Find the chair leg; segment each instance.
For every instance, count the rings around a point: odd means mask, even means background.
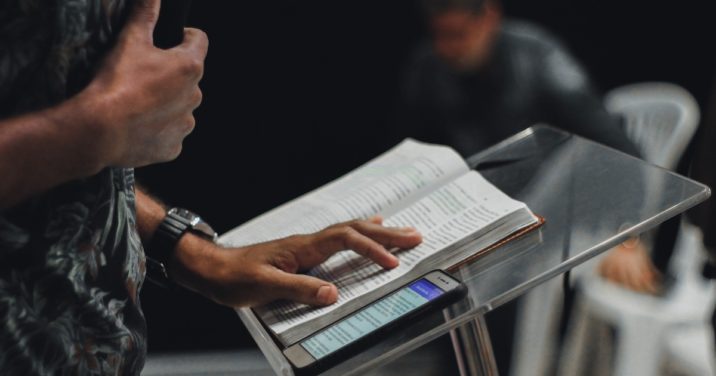
[[[619,326],[620,331],[617,335],[617,351],[614,376],[651,376],[657,374],[661,364],[660,361],[663,350],[662,345],[663,333],[663,329],[659,323],[646,317],[630,317],[628,321],[624,322]]]

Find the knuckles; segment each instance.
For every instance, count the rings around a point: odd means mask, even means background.
[[[195,28],[184,28],[184,44],[190,46],[195,47],[202,56],[206,55],[208,51],[209,39],[207,34],[203,30]]]
[[[208,48],[209,41],[208,34],[204,31],[200,29],[192,28],[194,29],[190,29],[196,34],[197,42],[198,43],[199,43],[204,47],[203,49],[205,52]]]
[[[329,232],[330,236],[336,239],[344,240],[348,238],[349,238],[355,234],[355,230],[352,227],[343,225],[345,226],[340,226],[330,230]]]
[[[356,230],[349,226],[345,225],[341,226],[327,230],[328,232],[328,237],[330,238],[343,248],[345,249],[349,248],[351,243],[359,233]]]
[[[181,154],[183,146],[181,142],[181,141],[173,145],[168,148],[163,158],[162,162],[166,162],[175,160]]]
[[[178,158],[181,153],[183,149],[183,146],[180,142],[174,149],[169,159],[170,161],[175,159]]]
[[[194,129],[196,124],[195,116],[189,115],[185,121],[183,122],[183,126],[182,135],[185,137],[191,133]]]
[[[199,80],[203,75],[204,67],[204,63],[203,59],[195,56],[188,56],[182,59],[181,58],[178,68],[180,74],[184,77],[194,80]]]
[[[194,109],[199,107],[201,104],[203,100],[203,93],[197,86],[192,95],[192,104]]]

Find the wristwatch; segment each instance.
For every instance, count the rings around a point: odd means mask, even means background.
[[[168,263],[180,239],[185,233],[190,232],[213,242],[216,242],[218,235],[209,224],[196,214],[186,209],[174,207],[168,211],[156,231],[152,239],[147,260],[147,274],[149,279],[161,286],[168,287],[171,283],[167,269]]]

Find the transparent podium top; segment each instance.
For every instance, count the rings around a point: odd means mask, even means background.
[[[645,231],[705,200],[710,194],[708,187],[620,152],[571,134],[546,126],[534,126],[468,159],[469,164],[508,195],[524,202],[537,214],[545,218],[546,222],[541,228],[508,244],[508,249],[498,248],[487,255],[452,272],[468,286],[469,296],[441,314],[435,314],[393,334],[376,345],[324,373],[328,375],[360,374],[386,363],[515,298],[532,288],[580,264],[619,243],[628,237]],[[274,342],[249,309],[239,309],[238,313],[276,373],[283,375],[293,375],[291,368]]]

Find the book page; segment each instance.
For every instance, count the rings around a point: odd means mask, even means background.
[[[428,192],[461,175],[469,170],[463,159],[453,150],[448,147],[421,143],[407,138],[397,146],[348,174],[322,187],[254,219],[222,236],[219,242],[228,246],[242,246],[281,238],[292,235],[316,232],[334,224],[355,219],[363,219],[379,214],[387,217],[403,207],[417,200]]]
[[[526,207],[523,203],[510,198],[489,183],[477,172],[471,171],[435,191],[384,221],[387,226],[415,226],[423,235],[423,243],[413,249],[396,252],[401,264],[395,269],[387,270],[350,251],[343,251],[333,256],[323,264],[311,270],[310,275],[332,282],[338,287],[339,295],[337,303],[327,307],[317,308],[289,301],[279,301],[256,310],[268,326],[277,334],[336,310],[344,304],[374,290],[406,274],[420,262],[446,248],[495,223],[499,219]]]

